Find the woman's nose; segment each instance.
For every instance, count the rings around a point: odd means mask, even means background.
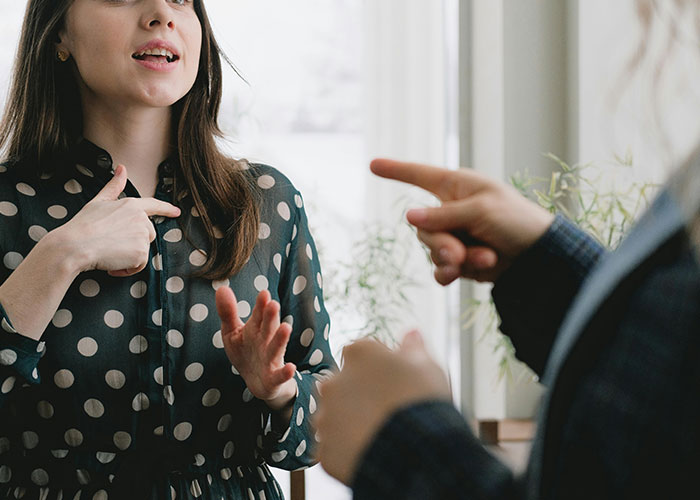
[[[143,25],[145,28],[150,29],[162,26],[172,29],[175,27],[172,10],[168,4],[168,0],[152,0],[144,2],[145,8],[144,7]]]

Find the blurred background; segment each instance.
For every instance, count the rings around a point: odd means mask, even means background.
[[[629,68],[642,36],[633,0],[301,0],[207,0],[206,5],[220,44],[241,76],[228,67],[220,122],[228,137],[222,144],[232,155],[273,165],[286,174],[303,193],[324,270],[326,300],[332,319],[331,339],[337,356],[345,342],[370,334],[392,344],[410,327],[417,327],[425,334],[430,350],[450,374],[456,403],[473,422],[530,421],[541,393],[536,380],[513,360],[509,347],[494,331],[497,323],[489,304],[487,287],[463,283],[444,288],[433,284],[430,263],[402,217],[407,208],[436,202],[415,190],[370,177],[367,163],[377,155],[452,167],[470,167],[507,180],[518,179],[522,189],[559,176],[561,169],[582,166],[583,200],[610,198],[611,205],[627,207],[611,215],[599,206],[603,220],[578,220],[603,234],[613,226],[622,233],[675,163],[685,155],[698,134],[697,35],[691,23],[669,46],[664,28],[675,13],[668,2],[658,1],[654,14],[657,29],[647,39],[656,57]],[[0,98],[4,100],[26,2],[0,0]],[[348,490],[330,478],[318,466],[306,471],[306,499],[350,499]],[[663,61],[663,76],[650,83],[659,61]],[[288,491],[289,474],[278,472],[279,480]],[[526,446],[509,458],[522,461]],[[631,192],[632,207],[622,203]]]

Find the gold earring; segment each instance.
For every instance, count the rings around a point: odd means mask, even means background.
[[[57,55],[58,59],[62,62],[66,62],[68,59],[70,55],[67,51],[63,49],[59,49],[57,53]]]

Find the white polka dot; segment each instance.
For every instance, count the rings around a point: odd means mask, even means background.
[[[6,483],[10,481],[12,476],[11,470],[8,466],[4,465],[3,465],[1,466],[0,467],[0,483]]]
[[[105,380],[108,385],[112,388],[117,390],[122,388],[125,384],[126,380],[124,373],[118,370],[114,369],[106,372],[105,376]]]
[[[12,270],[16,269],[21,263],[23,261],[23,257],[20,253],[16,252],[9,252],[4,255],[3,262],[7,269]]]
[[[103,489],[99,490],[93,495],[92,500],[108,500],[108,496],[107,492]]]
[[[291,243],[288,243],[285,248],[285,253],[287,257],[289,256],[291,248]]]
[[[83,436],[81,432],[76,429],[70,429],[64,433],[64,437],[65,441],[68,445],[72,447],[76,447],[81,445],[83,441]]]
[[[221,349],[224,348],[221,329],[214,334],[214,335],[212,339],[212,343],[217,349]]]
[[[290,209],[286,202],[280,202],[277,206],[277,211],[280,216],[286,221],[289,221],[291,217]]]
[[[189,256],[189,262],[194,266],[199,267],[205,264],[207,259],[206,252],[198,249],[193,251]]]
[[[323,359],[323,354],[321,350],[320,349],[316,349],[312,354],[309,359],[309,364],[313,366],[315,366],[319,364]]]
[[[145,296],[147,289],[147,283],[143,281],[138,281],[133,284],[130,288],[130,293],[133,298],[139,299]]]
[[[33,449],[37,446],[39,442],[39,438],[36,432],[30,431],[26,431],[22,433],[22,438],[23,446],[27,449]]]
[[[154,379],[159,385],[163,385],[163,367],[161,366],[154,370],[153,375]]]
[[[131,444],[132,439],[129,433],[122,431],[117,431],[113,436],[113,441],[116,447],[122,451],[127,449]]]
[[[307,347],[311,344],[312,341],[314,336],[314,332],[313,329],[309,328],[305,330],[301,334],[300,338],[300,342],[302,346]]]
[[[80,285],[79,289],[81,294],[86,297],[94,297],[98,295],[100,290],[100,287],[97,281],[90,279],[85,279]]]
[[[243,390],[242,398],[244,402],[251,402],[254,397],[251,391],[247,388],[245,388],[244,392]]]
[[[324,339],[327,340],[328,340],[329,336],[329,324],[327,324],[324,329]]]
[[[63,328],[67,326],[71,323],[72,319],[72,314],[69,310],[65,309],[60,309],[53,315],[52,323],[55,327],[59,328]]]
[[[268,280],[265,276],[261,275],[260,275],[255,278],[254,282],[254,286],[256,290],[260,291],[268,289],[269,284]]]
[[[303,407],[300,407],[297,412],[296,420],[296,424],[297,426],[301,426],[303,422],[304,416],[304,411]]]
[[[316,277],[319,288],[323,288],[323,281],[322,276],[319,271]]]
[[[12,365],[16,362],[17,358],[17,354],[14,350],[10,349],[4,349],[0,351],[0,365],[8,366]]]
[[[171,293],[177,293],[181,292],[184,288],[184,281],[181,277],[173,276],[166,281],[166,290]]]
[[[150,402],[146,394],[140,393],[133,398],[132,403],[132,409],[137,412],[148,409],[150,405]]]
[[[213,388],[205,392],[202,398],[202,402],[203,406],[207,407],[211,407],[216,405],[220,399],[221,395],[220,390]]]
[[[172,329],[167,332],[166,337],[168,343],[171,347],[176,348],[180,348],[184,343],[184,338],[182,334],[178,331],[174,329]]]
[[[157,436],[163,436],[164,434],[164,425],[163,427],[162,425],[157,427],[153,430],[153,434]]]
[[[140,335],[136,335],[130,340],[129,345],[129,349],[131,353],[136,354],[145,352],[148,348],[148,341],[144,336]]]
[[[291,429],[291,427],[287,427],[287,429],[280,439],[277,441],[280,443],[284,442],[286,440],[290,433]]]
[[[232,457],[235,449],[235,445],[232,441],[228,441],[225,446],[223,452],[223,458],[228,459]]]
[[[77,348],[81,355],[86,357],[90,357],[94,355],[98,350],[98,346],[97,342],[93,339],[89,337],[84,337],[77,343]]]
[[[86,400],[83,406],[85,412],[91,417],[95,418],[99,418],[103,416],[105,409],[103,404],[97,399],[92,398],[87,400]]]
[[[43,469],[35,469],[31,474],[31,479],[33,483],[39,486],[45,486],[49,481],[49,477],[47,472]]]
[[[82,174],[88,177],[94,177],[94,175],[92,171],[82,165],[76,165],[76,169]]]
[[[173,243],[181,241],[182,237],[182,232],[179,228],[175,228],[168,231],[164,234],[163,239],[168,242]]]
[[[238,313],[239,317],[243,318],[247,318],[251,313],[251,308],[250,304],[246,301],[240,301],[237,305]]]
[[[282,271],[281,270],[282,256],[279,254],[275,254],[273,257],[273,263],[278,272]]]
[[[289,316],[284,317],[281,322],[289,324],[291,326],[293,326],[294,320],[293,316],[291,315],[287,315]]]
[[[321,312],[321,308],[320,304],[319,299],[320,298],[316,297],[314,299],[314,308],[317,313],[319,313]]]
[[[205,457],[201,454],[197,453],[194,458],[195,460],[195,462],[194,462],[196,466],[201,466],[206,462]]]
[[[0,203],[0,215],[7,216],[13,216],[17,214],[18,210],[17,206],[10,202],[4,201]]]
[[[295,296],[299,294],[306,288],[307,282],[306,278],[302,276],[298,276],[295,280],[293,284],[292,292]]]
[[[271,233],[271,229],[269,225],[265,223],[260,223],[259,229],[258,238],[263,240],[268,238],[269,237]]]
[[[193,305],[190,309],[189,314],[192,319],[197,322],[203,321],[208,315],[208,309],[206,305],[200,303]]]
[[[271,456],[274,462],[280,462],[287,456],[287,452],[286,450],[282,450],[277,452],[273,452]]]
[[[157,271],[162,271],[162,258],[161,254],[156,254],[152,259],[152,267]]]
[[[227,279],[223,279],[225,280],[218,280],[212,281],[212,286],[214,290],[218,290],[220,287],[229,285],[229,280]]]
[[[11,376],[4,380],[4,381],[0,387],[0,393],[4,394],[8,394],[14,387],[16,382],[16,377],[12,376]]]
[[[112,462],[116,456],[116,454],[115,453],[107,452],[99,452],[99,450],[96,454],[96,457],[100,463],[106,464]]]
[[[41,240],[48,232],[46,229],[41,226],[37,225],[33,225],[28,228],[28,234],[33,241],[37,242]]]
[[[223,480],[227,481],[232,477],[232,473],[230,468],[224,468],[220,470],[220,476]]]
[[[217,226],[214,226],[212,229],[215,239],[223,239],[225,235],[223,231]]]
[[[188,381],[193,382],[199,379],[202,375],[204,371],[204,366],[200,363],[196,362],[189,365],[185,370],[185,377]]]
[[[84,485],[86,485],[90,483],[91,479],[91,477],[88,471],[84,469],[77,469],[76,472],[76,476],[79,484]]]
[[[57,387],[62,389],[66,389],[72,386],[75,380],[74,376],[70,370],[66,369],[60,369],[54,376],[54,382]]]
[[[188,422],[181,422],[174,427],[173,432],[174,437],[179,441],[183,441],[189,438],[191,434],[192,430],[192,425]]]
[[[303,202],[302,198],[299,194],[295,194],[294,196],[295,204],[298,208],[302,208],[303,204]]]
[[[163,392],[164,399],[167,401],[169,405],[173,405],[175,400],[174,391],[173,393],[172,387],[169,385],[164,387]]]
[[[54,407],[47,401],[40,401],[37,405],[37,412],[41,417],[45,419],[49,419],[53,417],[54,413]]]
[[[16,186],[17,191],[27,196],[33,196],[37,193],[36,192],[33,187],[25,183],[20,182]]]
[[[194,479],[191,483],[190,488],[190,492],[194,498],[199,498],[202,494],[202,490],[198,480]]]
[[[36,368],[34,368],[31,374],[33,379],[36,380],[39,378],[38,371],[38,369]]]
[[[229,414],[224,414],[219,420],[217,425],[217,429],[219,432],[223,432],[227,430],[230,426],[232,422],[232,416]]]
[[[240,375],[240,374],[234,365],[231,365],[231,370],[234,375]]]
[[[157,326],[161,326],[162,324],[162,309],[155,310],[152,314],[151,318],[153,323]]]
[[[269,189],[275,185],[275,180],[272,176],[268,175],[263,175],[258,178],[257,182],[259,186],[263,189]]]
[[[104,321],[107,326],[114,329],[119,328],[124,322],[124,317],[122,313],[116,310],[110,310],[105,313],[104,317]]]
[[[50,451],[53,456],[60,459],[64,458],[68,455],[69,451],[70,450],[62,449],[52,449]]]
[[[298,446],[295,451],[295,456],[297,457],[301,457],[306,450],[306,441],[302,440]]]
[[[52,218],[57,219],[62,219],[66,217],[68,213],[66,208],[60,205],[54,205],[47,208],[47,212]]]
[[[309,406],[309,410],[310,414],[314,414],[316,412],[317,408],[317,404],[313,395],[310,395]]]
[[[64,184],[64,190],[70,194],[77,194],[81,192],[82,192],[82,187],[78,181],[74,179],[71,179]]]

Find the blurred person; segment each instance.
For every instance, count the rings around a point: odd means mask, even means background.
[[[32,0],[28,2],[7,107],[0,129],[0,142],[5,160],[0,173],[0,497],[29,499],[188,499],[279,499],[284,497],[267,464],[289,470],[311,465],[314,437],[309,424],[317,381],[335,367],[328,343],[329,319],[323,304],[319,263],[300,194],[277,169],[226,157],[215,145],[222,81],[221,57],[202,0]]]
[[[461,277],[493,283],[492,295],[501,319],[501,331],[510,337],[518,357],[537,373],[546,389],[526,473],[517,475],[484,448],[452,403],[446,376],[425,350],[416,331],[409,334],[396,352],[367,339],[345,348],[342,373],[321,385],[322,398],[316,420],[320,441],[318,455],[325,470],[352,488],[356,499],[546,499],[695,498],[700,496],[695,475],[700,465],[700,151],[699,147],[675,172],[650,207],[615,252],[610,252],[560,214],[555,217],[508,186],[466,168],[456,171],[388,160],[375,160],[370,167],[375,174],[421,187],[439,196],[442,206],[409,210],[406,219],[418,229],[418,238],[430,249],[437,281],[445,285]],[[699,20],[698,1],[676,1]],[[640,3],[642,13],[651,2]]]

